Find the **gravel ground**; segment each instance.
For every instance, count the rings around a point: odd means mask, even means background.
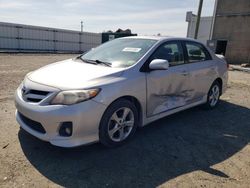
[[[113,149],[108,149],[99,144],[70,149],[58,148],[34,138],[20,129],[14,118],[14,109],[13,94],[26,73],[52,62],[69,58],[75,55],[21,55],[23,54],[13,55],[0,54],[0,130],[0,187],[123,187],[233,187],[250,187],[250,147],[249,143],[250,137],[250,74],[235,71],[230,73],[229,88],[223,96],[219,107],[211,111],[206,111],[198,107],[178,113],[155,122],[137,131],[135,137],[126,145]]]

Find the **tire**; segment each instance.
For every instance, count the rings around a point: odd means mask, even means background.
[[[105,112],[101,120],[99,128],[99,136],[100,142],[104,145],[108,147],[115,147],[121,145],[129,140],[134,134],[139,123],[139,121],[138,112],[136,107],[133,103],[129,101],[124,99],[120,99],[112,103]]]
[[[215,81],[210,88],[208,93],[207,96],[207,101],[205,105],[204,104],[205,109],[209,109],[207,110],[214,109],[218,105],[220,101],[221,89],[221,84],[217,81]]]

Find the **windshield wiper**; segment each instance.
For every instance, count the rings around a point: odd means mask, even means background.
[[[107,66],[110,67],[113,65],[110,63],[98,60],[96,60],[94,61],[98,64],[102,64]]]
[[[110,63],[99,60],[84,59],[82,59],[82,55],[79,56],[77,56],[76,59],[79,59],[86,63],[95,64],[95,65],[102,64],[106,66],[110,67],[113,65]]]
[[[83,62],[96,65],[99,63],[97,63],[93,60],[86,59],[78,58],[81,59]]]
[[[74,58],[77,60],[78,60],[78,59],[86,63],[95,64],[96,66],[97,63],[95,61],[86,59],[82,59],[82,55],[80,55]]]
[[[98,64],[102,64],[106,66],[110,67],[113,65],[110,63],[98,60],[94,60],[86,59],[78,58],[87,63],[98,65]]]
[[[80,58],[82,57],[82,55],[78,55],[80,56],[75,57],[75,60],[79,60],[78,59],[86,63],[96,64],[96,63],[91,61],[91,60],[84,59]]]

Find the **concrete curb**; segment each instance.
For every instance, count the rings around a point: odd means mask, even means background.
[[[234,70],[239,71],[250,73],[250,68],[245,68],[240,66],[234,65],[230,65],[230,67],[229,65],[230,69],[234,71]]]

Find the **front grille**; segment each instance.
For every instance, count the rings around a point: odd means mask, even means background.
[[[37,90],[29,89],[28,89],[24,87],[22,89],[22,96],[24,100],[28,102],[37,103],[43,100],[50,92],[46,91]]]
[[[35,121],[28,118],[19,112],[19,115],[21,119],[27,126],[36,131],[40,133],[45,134],[46,132],[41,123]]]
[[[32,89],[28,92],[32,94],[43,95],[45,96],[50,93],[47,91],[33,90]]]

